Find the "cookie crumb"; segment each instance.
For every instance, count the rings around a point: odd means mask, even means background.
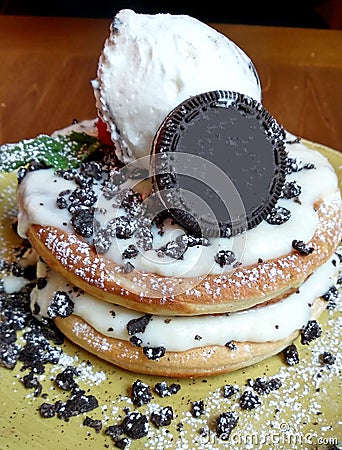
[[[236,426],[238,422],[238,416],[233,412],[223,412],[217,417],[216,422],[216,433],[219,438],[223,440],[228,441],[230,435],[232,431]]]
[[[301,336],[300,340],[302,345],[307,345],[312,341],[320,337],[322,332],[321,328],[316,320],[310,320],[301,330]]]
[[[298,351],[295,345],[293,344],[291,344],[283,350],[283,354],[285,359],[286,364],[290,366],[295,365],[299,363],[299,356]]]

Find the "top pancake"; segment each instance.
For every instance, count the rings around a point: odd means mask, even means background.
[[[242,263],[221,268],[216,264],[219,270],[209,271],[195,260],[194,267],[186,276],[182,276],[182,271],[176,272],[187,259],[187,251],[182,259],[173,259],[170,264],[164,264],[159,272],[139,266],[137,259],[130,259],[132,271],[128,271],[121,254],[98,253],[90,239],[82,237],[69,226],[64,226],[69,216],[62,214],[66,211],[55,206],[59,190],[53,192],[52,198],[45,198],[44,194],[48,188],[40,180],[37,192],[31,192],[21,183],[18,190],[19,216],[19,229],[22,236],[27,237],[42,259],[55,270],[63,275],[68,281],[101,299],[139,311],[158,315],[188,315],[222,313],[246,309],[273,299],[280,298],[297,288],[313,271],[329,258],[341,241],[342,210],[336,175],[326,159],[318,153],[299,144],[299,150],[296,154],[306,163],[312,159],[318,166],[313,170],[298,169],[305,177],[300,179],[303,186],[302,192],[297,199],[283,200],[282,205],[291,205],[304,211],[298,222],[294,220],[288,231],[284,225],[264,225],[264,221],[252,230],[254,239],[246,239],[245,255],[240,254]],[[304,239],[307,247],[314,250],[305,256],[290,246],[294,239]],[[274,231],[287,251],[272,251],[276,244],[273,233]],[[124,247],[131,243],[130,239],[118,239]],[[311,199],[305,207],[307,193]],[[294,141],[287,147],[297,147]],[[45,174],[48,181],[51,177],[50,172]],[[230,243],[228,238],[221,246]],[[263,246],[269,249],[262,254]],[[57,185],[52,178],[50,185]],[[300,236],[312,236],[308,240]],[[253,250],[257,243],[257,253]],[[39,215],[42,209],[45,215]]]
[[[86,243],[78,236],[69,234],[49,226],[30,225],[28,232],[29,240],[40,256],[49,266],[60,273],[70,282],[98,298],[136,310],[148,313],[170,315],[188,315],[221,313],[242,310],[283,295],[299,285],[334,252],[341,239],[342,211],[340,202],[328,203],[322,202],[318,207],[319,223],[314,236],[309,243],[315,250],[306,256],[294,251],[282,257],[244,267],[239,267],[228,273],[220,275],[210,275],[187,278],[171,277],[133,270],[129,273],[124,273],[122,267],[103,256],[99,256],[93,246]]]

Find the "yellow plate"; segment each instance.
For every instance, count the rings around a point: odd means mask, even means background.
[[[103,432],[110,425],[121,423],[127,407],[131,411],[137,410],[149,417],[152,411],[168,405],[173,407],[174,418],[169,426],[157,428],[149,421],[149,433],[147,437],[132,441],[126,449],[195,449],[212,450],[224,448],[241,449],[323,449],[342,441],[342,426],[341,377],[342,359],[340,351],[342,344],[340,306],[333,311],[325,311],[320,320],[323,330],[321,338],[304,347],[297,342],[301,362],[294,366],[286,366],[280,354],[262,363],[234,373],[205,379],[179,380],[133,374],[114,367],[79,349],[67,341],[63,346],[63,356],[59,364],[47,366],[44,375],[38,376],[43,386],[42,396],[33,397],[33,389],[25,389],[20,380],[28,371],[20,372],[21,363],[11,370],[0,367],[0,449],[20,450],[45,449],[62,450],[78,448],[93,449],[115,448],[113,440]],[[57,418],[42,419],[37,411],[41,403],[67,399],[70,394],[59,389],[53,381],[57,374],[67,365],[73,365],[82,373],[76,380],[81,388],[98,399],[99,407],[88,413],[73,417],[67,422]],[[1,211],[0,232],[0,257],[8,257],[12,248],[20,242],[10,228],[16,213],[15,200],[15,178],[13,174],[5,174],[0,177],[0,207]],[[257,377],[279,377],[283,383],[280,389],[259,397],[262,405],[253,410],[242,410],[239,405],[239,397],[245,388],[248,379]],[[237,425],[233,430],[228,441],[220,440],[215,433],[215,419],[222,412],[235,411],[239,418]],[[153,395],[152,402],[135,408],[130,399],[130,389],[133,382],[139,378],[151,387]],[[342,190],[342,154],[325,147],[306,142],[308,146],[321,152],[329,159],[337,172]],[[171,397],[160,398],[153,390],[154,385],[161,381],[181,384],[181,389]],[[204,414],[197,418],[192,417],[190,412],[192,401],[204,400]],[[96,434],[94,429],[83,425],[84,416],[102,420],[102,430]],[[336,356],[336,363],[330,366],[320,364],[319,355],[324,351],[329,351]],[[228,399],[222,397],[222,387],[226,384],[233,384],[239,388],[239,392]],[[199,433],[200,428],[208,431],[206,436]]]

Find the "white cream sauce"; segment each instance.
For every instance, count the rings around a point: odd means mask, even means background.
[[[302,285],[297,292],[276,303],[228,314],[185,317],[152,316],[144,332],[135,335],[142,340],[142,346],[149,346],[154,347],[163,346],[169,351],[184,351],[191,348],[212,345],[224,345],[231,340],[242,342],[257,342],[276,341],[287,337],[294,331],[302,328],[311,319],[311,305],[316,298],[324,294],[334,283],[334,277],[339,268],[339,259],[335,254],[311,275]],[[47,268],[43,263],[39,263],[38,276],[44,277],[48,270],[48,283],[42,290],[35,288],[31,295],[31,308],[38,304],[40,308],[40,317],[46,317],[51,298],[56,291],[66,291],[74,303],[74,314],[82,318],[103,335],[128,341],[130,337],[126,327],[130,320],[142,317],[141,313],[97,299],[85,293],[73,292],[72,286],[65,281],[60,275]]]

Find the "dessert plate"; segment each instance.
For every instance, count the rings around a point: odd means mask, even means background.
[[[12,370],[0,367],[0,449],[45,449],[62,450],[74,448],[93,449],[116,448],[113,439],[104,431],[110,426],[121,423],[127,412],[139,411],[148,418],[148,436],[138,439],[130,439],[126,449],[209,449],[214,450],[223,448],[248,449],[280,448],[285,449],[321,449],[339,445],[342,441],[341,402],[342,339],[341,326],[341,300],[336,309],[324,312],[319,321],[322,326],[322,337],[305,346],[295,341],[299,354],[299,364],[287,366],[281,354],[246,369],[215,377],[179,380],[148,376],[131,373],[112,366],[66,341],[62,347],[63,352],[58,365],[45,365],[45,373],[37,376],[43,388],[39,396],[34,397],[34,389],[26,389],[21,381],[27,370],[21,371],[22,363],[18,362]],[[67,421],[56,417],[41,418],[38,407],[43,403],[65,402],[70,395],[70,391],[64,391],[55,384],[55,377],[68,366],[74,366],[79,374],[75,379],[81,389],[97,398],[99,406],[91,411],[72,417]],[[0,260],[10,257],[13,248],[21,243],[10,227],[16,215],[16,203],[15,198],[16,180],[14,174],[1,174],[0,179]],[[257,393],[259,401],[255,408],[250,409],[239,401],[244,391],[253,391],[250,380],[254,381],[260,377],[265,381],[276,378],[282,383],[279,389]],[[326,147],[304,140],[305,144],[327,157],[336,170],[342,190],[342,154]],[[151,388],[152,398],[149,403],[138,406],[133,405],[130,386],[139,379]],[[228,411],[236,413],[238,420],[229,436],[218,436],[215,423],[220,414]],[[156,427],[150,419],[154,412],[159,412],[164,406],[171,406],[174,416],[169,425]],[[154,385],[163,381],[169,385],[175,383],[181,385],[177,393],[161,398],[154,389]],[[98,430],[83,424],[86,417],[101,421],[102,429]],[[333,364],[323,364],[321,356],[324,352],[329,352],[336,358]],[[225,398],[222,391],[225,385],[235,386],[233,395]],[[202,401],[199,415],[194,414],[193,403]]]

